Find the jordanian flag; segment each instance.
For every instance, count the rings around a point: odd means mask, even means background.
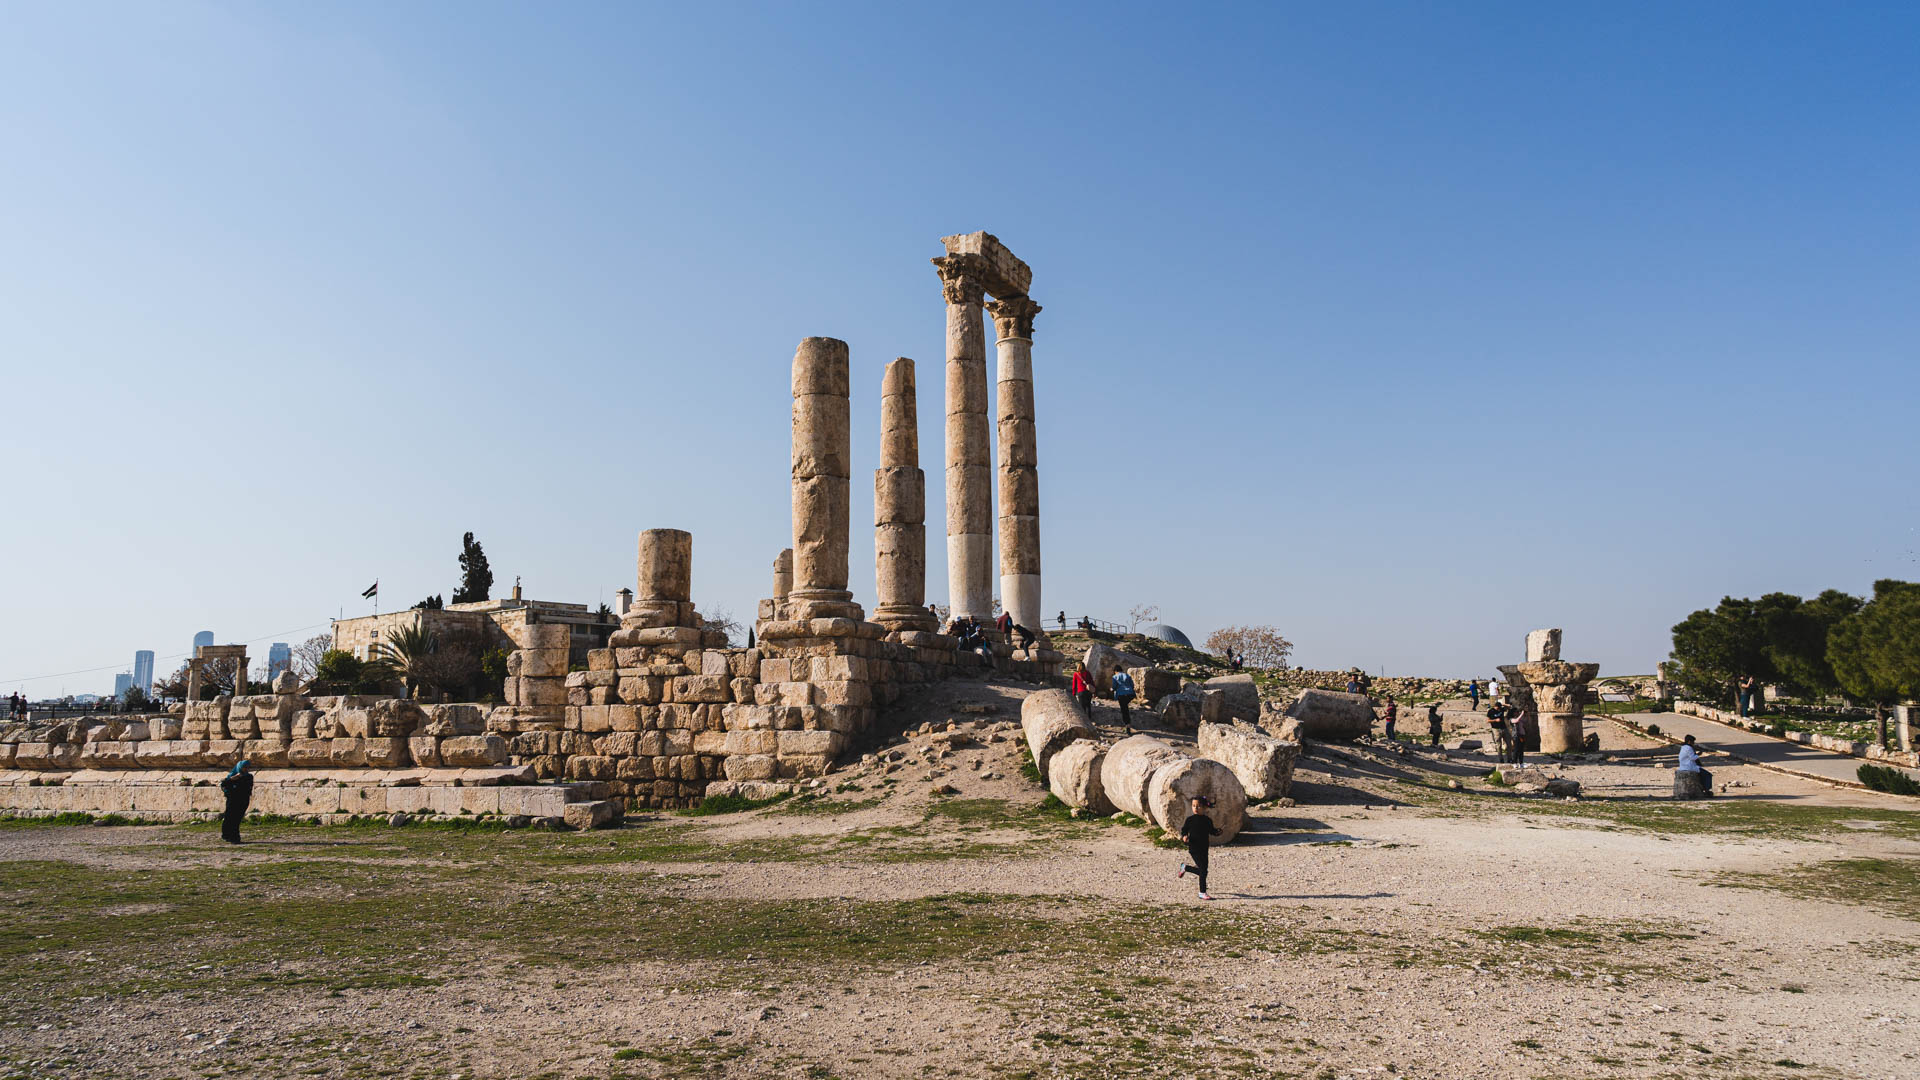
[[[378,583],[376,579],[376,582],[362,593],[363,598],[373,598],[377,596],[378,588]]]

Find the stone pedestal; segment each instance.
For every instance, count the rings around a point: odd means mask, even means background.
[[[621,621],[623,628],[630,629],[693,625],[695,617],[691,596],[691,533],[675,529],[651,529],[640,532],[638,540],[636,597]]]
[[[915,373],[913,361],[903,357],[889,364],[883,377],[881,428],[881,466],[875,473],[875,542],[876,604],[872,619],[893,633],[938,630],[937,621],[925,606],[926,543],[925,538],[925,478],[919,464]]]
[[[848,588],[850,480],[849,352],[845,341],[815,336],[804,340],[796,351],[792,371],[792,469],[793,582],[784,614],[793,619],[836,618],[860,619],[864,616]]]
[[[783,604],[787,600],[793,584],[793,548],[788,548],[783,550],[774,562],[772,596],[776,604]]]
[[[945,454],[948,570],[952,617],[970,616],[986,621],[992,620],[992,524],[990,442],[983,314],[987,261],[980,254],[960,253],[933,259],[940,275],[947,305]]]
[[[1513,665],[1514,671],[1524,680],[1531,692],[1537,718],[1532,725],[1539,733],[1539,751],[1550,755],[1582,750],[1584,695],[1587,686],[1598,673],[1599,664],[1549,660]]]
[[[995,300],[988,308],[996,323],[998,359],[997,407],[999,462],[999,560],[1001,603],[1014,622],[1043,637],[1040,557],[1039,490],[1031,352],[1033,319],[1042,308],[1026,296]]]

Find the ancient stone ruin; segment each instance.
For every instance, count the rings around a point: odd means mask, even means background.
[[[758,605],[754,648],[733,648],[722,633],[704,628],[693,604],[693,536],[672,528],[639,533],[635,590],[621,595],[620,625],[603,648],[585,649],[585,670],[569,671],[574,643],[569,626],[529,607],[515,624],[503,705],[426,705],[394,699],[301,695],[297,686],[190,703],[158,717],[94,717],[0,730],[0,810],[47,813],[73,810],[179,816],[217,811],[219,773],[244,758],[259,771],[254,805],[263,812],[325,817],[338,814],[489,813],[589,826],[634,807],[681,807],[700,801],[710,784],[789,780],[823,775],[883,708],[911,687],[986,668],[988,658],[959,652],[926,607],[925,477],[919,465],[915,369],[909,358],[890,362],[880,383],[881,466],[875,473],[876,597],[870,620],[849,587],[851,381],[848,345],[831,337],[803,339],[791,362],[791,544],[775,559],[772,595]],[[1062,659],[1042,631],[1039,500],[1030,336],[1039,306],[1027,296],[1032,271],[989,233],[945,237],[945,254],[935,260],[947,301],[946,434],[948,555],[952,613],[988,623],[993,666],[1015,676],[1057,676]],[[983,303],[990,294],[998,351],[999,585],[1004,608],[1035,640],[1019,651],[991,630],[993,525]]]

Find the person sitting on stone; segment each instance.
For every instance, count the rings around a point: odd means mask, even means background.
[[[1675,768],[1676,773],[1687,772],[1698,773],[1701,790],[1708,797],[1713,797],[1713,787],[1712,774],[1700,766],[1699,754],[1695,744],[1695,737],[1690,734],[1685,736],[1679,751],[1679,758]]]

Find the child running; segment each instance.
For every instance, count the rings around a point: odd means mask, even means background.
[[[1189,872],[1197,876],[1199,888],[1198,899],[1213,900],[1207,889],[1208,862],[1210,838],[1221,832],[1204,811],[1213,805],[1212,800],[1195,795],[1190,804],[1191,813],[1181,827],[1181,835],[1186,840],[1191,864],[1183,862],[1177,878],[1184,878]]]

